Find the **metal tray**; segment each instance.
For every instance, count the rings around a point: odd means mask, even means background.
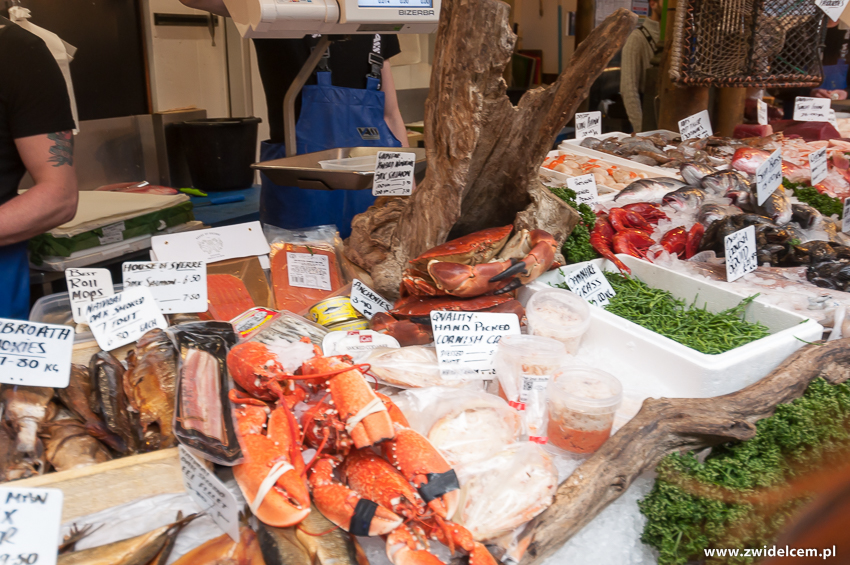
[[[321,161],[371,155],[375,155],[380,151],[395,151],[412,152],[416,154],[416,159],[414,172],[417,183],[423,179],[426,167],[426,153],[424,148],[355,147],[351,148],[338,148],[256,163],[251,166],[266,175],[272,182],[284,186],[294,186],[305,189],[324,190],[354,190],[371,189],[374,172],[364,172],[322,169],[319,163]]]

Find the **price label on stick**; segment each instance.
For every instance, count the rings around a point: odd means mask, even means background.
[[[387,312],[392,308],[392,304],[361,281],[353,278],[350,299],[352,307],[370,320],[377,312]]]
[[[748,226],[748,227],[732,233],[725,237],[724,241],[727,281],[732,282],[746,274],[753,271],[757,268],[757,257],[755,231],[755,226]]]
[[[154,299],[163,313],[191,313],[206,312],[208,308],[206,263],[202,261],[193,262],[125,262],[122,266],[123,281],[125,290],[130,288],[145,287],[149,288]]]
[[[832,100],[825,98],[796,97],[794,110],[793,119],[799,121],[811,121],[828,122],[830,116],[829,112]]]
[[[602,135],[601,126],[601,111],[594,111],[596,112],[576,113],[575,117],[576,139],[580,141],[588,137],[596,137]]]
[[[815,4],[834,22],[837,21],[843,12],[847,4],[847,0],[815,0]]]
[[[837,129],[838,125],[835,110],[831,108],[830,107],[829,114],[829,118],[828,120],[831,125]]]
[[[758,124],[763,125],[768,125],[769,121],[768,114],[768,105],[761,99],[757,99],[757,116]]]
[[[850,198],[845,198],[843,205],[843,215],[842,228],[842,232],[850,234]]]
[[[60,531],[63,503],[63,492],[59,489],[5,487],[0,489],[0,511],[4,517],[0,522],[0,563],[7,565],[56,565],[58,552],[57,548],[61,541]]]
[[[144,287],[137,287],[94,302],[85,307],[89,325],[100,348],[106,351],[111,351],[135,341],[154,328],[167,329],[167,324],[149,289]]]
[[[98,268],[70,268],[65,270],[65,276],[71,303],[71,307],[74,323],[81,324],[86,324],[85,305],[96,299],[113,295],[114,291],[111,274],[108,269]]]
[[[0,383],[20,385],[59,388],[66,388],[69,383],[71,362],[74,342],[74,328],[68,326],[47,324],[0,318]]]
[[[515,314],[505,313],[481,313],[438,311],[432,311],[430,315],[441,375],[446,380],[461,380],[473,378],[484,379],[494,375],[493,360],[500,339],[506,335],[520,335],[519,320]]]
[[[408,196],[412,193],[416,155],[410,152],[392,152],[382,151],[377,153],[372,195],[377,196]]]
[[[826,178],[828,171],[826,151],[826,148],[822,148],[809,154],[808,158],[811,172],[811,181],[812,185],[816,185]]]
[[[615,292],[608,281],[595,264],[590,263],[580,269],[576,269],[565,274],[565,281],[571,291],[585,299],[590,304],[601,307],[609,304],[610,299],[615,296]]]
[[[179,449],[179,456],[185,489],[200,509],[204,512],[226,533],[235,541],[239,542],[239,504],[231,491],[201,462],[186,448],[180,444]]]
[[[567,187],[576,192],[576,200],[579,204],[584,203],[592,206],[598,202],[598,191],[594,176],[590,174],[580,176],[567,179]]]
[[[769,158],[763,163],[757,167],[756,174],[758,205],[761,206],[774,191],[781,185],[782,179],[782,164],[781,147],[771,154]]]
[[[679,121],[679,129],[682,140],[694,138],[706,138],[712,136],[713,132],[708,112],[709,111],[705,110]]]

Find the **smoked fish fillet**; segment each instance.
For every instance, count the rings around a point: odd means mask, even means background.
[[[244,283],[238,278],[232,275],[224,274],[212,274],[207,276],[209,313],[213,319],[221,321],[229,321],[247,310],[256,306]]]
[[[326,246],[285,243],[276,243],[272,246],[271,261],[271,274],[276,306],[277,310],[286,310],[302,315],[311,307],[337,290],[343,285],[335,249]],[[287,253],[297,253],[312,256],[323,256],[327,257],[330,285],[330,290],[290,285],[289,269]]]

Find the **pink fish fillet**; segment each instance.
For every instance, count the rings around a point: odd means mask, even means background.
[[[210,353],[196,349],[189,349],[183,364],[181,384],[182,423],[185,429],[193,429],[207,436],[228,444],[223,423],[223,412],[221,402],[220,378],[218,361]]]

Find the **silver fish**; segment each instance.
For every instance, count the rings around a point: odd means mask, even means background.
[[[662,199],[662,204],[667,205],[675,209],[682,211],[690,208],[695,209],[702,205],[707,193],[702,189],[691,187],[684,187],[664,195]]]
[[[818,227],[822,225],[824,220],[823,215],[816,209],[808,204],[800,203],[796,203],[792,205],[792,219],[805,229],[810,229]]]
[[[709,226],[713,221],[721,219],[729,215],[724,209],[725,208],[717,204],[710,203],[701,205],[697,214],[697,221],[704,226]]]
[[[792,217],[792,208],[791,203],[783,187],[779,186],[765,201],[762,205],[755,208],[757,212],[770,218],[778,225],[784,225],[790,222]],[[753,194],[754,199],[756,194]]]
[[[615,201],[622,197],[633,197],[645,200],[652,200],[660,198],[669,192],[688,186],[680,181],[666,177],[655,178],[639,179],[631,183],[619,192],[614,198]]]
[[[726,170],[717,172],[707,175],[701,179],[700,186],[704,189],[718,196],[724,196],[730,191],[734,191],[749,190],[751,184],[737,172]]]
[[[681,165],[680,172],[683,178],[689,185],[696,186],[700,186],[700,182],[702,178],[713,173],[718,172],[714,168],[707,165],[688,162]]]

